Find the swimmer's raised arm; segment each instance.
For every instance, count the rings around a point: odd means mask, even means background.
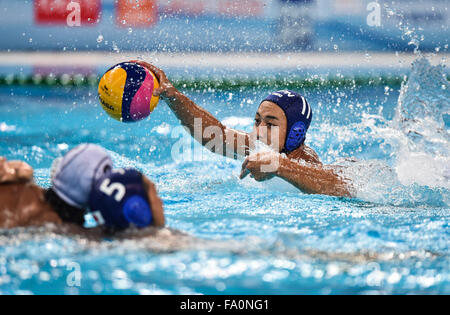
[[[335,167],[322,165],[316,153],[304,144],[307,131],[312,119],[312,110],[305,97],[293,91],[283,90],[272,93],[262,101],[255,115],[255,122],[252,134],[246,133],[227,128],[211,114],[197,105],[173,86],[162,70],[150,64],[143,62],[137,62],[156,74],[160,84],[160,88],[154,91],[154,95],[158,95],[164,99],[183,125],[187,127],[193,137],[211,151],[228,157],[249,156],[255,140],[259,140],[272,148],[274,152],[262,154],[264,161],[255,157],[255,154],[246,159],[242,168],[241,179],[251,173],[256,180],[262,181],[277,176],[284,179],[305,193],[339,196],[351,196],[348,185],[336,172]],[[273,164],[276,160],[281,163],[275,170],[267,171],[263,164]]]
[[[0,157],[0,184],[4,183],[23,182],[31,181],[33,178],[33,169],[27,163],[20,161],[7,161],[5,157]]]
[[[248,150],[250,138],[247,133],[228,128],[224,125],[210,113],[196,104],[190,99],[174,87],[162,70],[148,63],[141,61],[136,62],[145,67],[154,73],[158,79],[160,84],[160,88],[155,90],[153,94],[160,97],[166,101],[170,108],[181,122],[183,126],[187,127],[192,136],[199,142],[213,152],[226,156],[235,157],[239,155],[242,156],[248,155]]]

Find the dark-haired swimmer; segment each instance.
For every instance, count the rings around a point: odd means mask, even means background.
[[[309,147],[305,145],[306,133],[309,127],[313,116],[311,107],[303,96],[293,91],[285,90],[272,93],[262,101],[255,115],[255,121],[253,132],[249,134],[226,127],[221,122],[208,112],[196,104],[173,86],[162,70],[148,63],[141,61],[135,61],[139,64],[147,68],[156,75],[160,83],[160,88],[155,90],[153,94],[163,98],[184,126],[188,128],[192,136],[203,145],[215,153],[236,158],[240,156],[245,157],[242,167],[240,178],[245,178],[249,173],[256,181],[262,181],[277,177],[281,178],[290,183],[305,193],[351,197],[351,183],[340,176],[338,167],[321,163],[317,154]],[[273,148],[271,152],[250,153],[250,149],[255,147],[256,139]],[[217,142],[220,145],[210,145]]]
[[[83,144],[70,151],[62,158],[55,161],[52,167],[51,181],[52,185],[49,189],[44,189],[33,183],[33,169],[26,163],[19,161],[8,161],[4,158],[0,158],[0,229],[8,229],[18,227],[40,226],[50,223],[69,226],[72,231],[84,231],[85,217],[88,209],[94,209],[94,216],[103,227],[96,230],[121,230],[131,225],[142,227],[150,226],[163,227],[165,223],[163,208],[163,204],[157,193],[155,185],[146,177],[135,170],[113,170],[113,163],[105,150],[98,146],[90,144]]]

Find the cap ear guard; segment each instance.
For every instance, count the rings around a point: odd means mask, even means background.
[[[152,223],[153,219],[151,211],[149,205],[140,195],[135,195],[128,198],[125,202],[123,208],[123,213],[126,219],[137,227],[139,228],[143,228],[148,226]]]
[[[306,127],[304,123],[300,121],[294,124],[288,134],[286,140],[285,149],[289,152],[294,150],[300,146],[304,141],[306,136]]]

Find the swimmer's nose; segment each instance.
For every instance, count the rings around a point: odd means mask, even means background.
[[[256,136],[258,140],[262,140],[266,138],[267,130],[267,128],[257,128],[256,131]]]

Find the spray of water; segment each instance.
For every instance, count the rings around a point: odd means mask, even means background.
[[[400,8],[396,8],[390,5],[385,3],[384,6],[387,13],[387,19],[397,19],[396,27],[402,32],[401,39],[404,40],[408,40],[408,45],[414,46],[414,53],[417,55],[421,55],[420,46],[420,41],[424,40],[424,36],[417,32],[421,30],[410,24],[407,18],[405,18],[404,14]]]
[[[449,83],[446,78],[444,67],[440,65],[432,66],[426,58],[421,57],[413,63],[411,73],[407,81],[402,84],[401,91],[397,104],[395,116],[392,121],[383,121],[382,126],[377,127],[372,124],[372,136],[384,140],[383,146],[389,149],[393,160],[391,165],[384,161],[377,160],[352,162],[348,161],[339,163],[347,166],[345,176],[351,178],[357,192],[358,197],[368,201],[404,205],[430,204],[444,206],[450,204],[450,136],[444,121],[444,116],[450,112],[450,102]],[[365,124],[364,118],[362,124]]]
[[[396,164],[396,170],[402,183],[406,184],[417,183],[434,187],[444,187],[450,190],[450,136],[444,121],[444,115],[450,113],[450,87],[442,66],[431,66],[427,59],[422,58],[414,62],[412,72],[407,83],[403,84],[392,126],[401,130],[404,136],[401,142],[396,144],[398,149]]]

